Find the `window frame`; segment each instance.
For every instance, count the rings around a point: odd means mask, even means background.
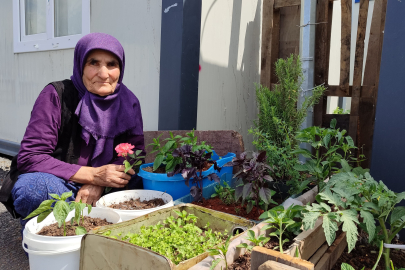
[[[40,51],[44,51],[65,49],[74,48],[79,39],[90,32],[90,0],[82,0],[82,34],[71,35],[59,37],[54,37],[54,30],[55,26],[54,19],[55,14],[54,9],[54,0],[46,0],[46,33],[43,33],[25,36],[25,5],[24,0],[13,0],[13,41],[14,53],[19,53]]]

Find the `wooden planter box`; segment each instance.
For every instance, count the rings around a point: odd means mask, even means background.
[[[264,263],[269,260],[272,260],[282,264],[300,269],[308,270],[312,269],[319,270],[327,270],[331,269],[338,259],[347,245],[345,232],[340,235],[330,247],[326,244],[326,240],[322,226],[322,218],[319,218],[314,228],[303,232],[296,237],[293,244],[282,254],[280,252],[259,247],[253,248],[252,256],[251,269],[256,270]],[[250,244],[250,241],[246,240],[247,232],[245,232],[230,243],[226,257],[229,265],[241,255],[245,253],[247,249],[241,248],[236,248],[236,246],[242,243],[246,243]],[[314,202],[317,191],[316,187],[295,199],[305,204]],[[209,270],[212,262],[216,257],[208,257],[191,268],[189,270]],[[257,235],[266,224],[262,222],[250,229]],[[215,269],[220,269],[226,265],[222,261]],[[297,247],[299,252],[299,258],[293,258]],[[267,236],[272,232],[269,230],[265,232]]]

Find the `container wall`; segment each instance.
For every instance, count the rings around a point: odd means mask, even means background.
[[[141,104],[145,130],[157,130],[158,124],[158,116],[160,53],[161,1],[144,0],[140,1],[122,0],[118,1],[98,0],[91,0],[91,32],[103,32],[115,36],[123,45],[126,55],[126,66],[124,82],[138,97]],[[0,9],[0,57],[2,64],[0,68],[0,140],[6,140],[11,142],[20,143],[28,123],[33,105],[40,91],[50,82],[71,77],[73,66],[73,49],[13,54],[13,29],[12,0],[4,0]]]
[[[202,5],[201,26],[200,61],[201,70],[199,76],[198,108],[197,125],[197,130],[236,130],[242,135],[247,149],[252,149],[252,137],[247,135],[248,131],[257,115],[255,96],[255,83],[260,83],[260,57],[262,0],[245,1],[239,0],[235,1],[229,0],[203,0]]]

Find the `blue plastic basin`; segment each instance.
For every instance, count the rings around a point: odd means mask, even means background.
[[[143,185],[144,189],[161,191],[170,194],[173,198],[175,200],[189,194],[192,185],[190,180],[190,186],[188,187],[185,183],[185,181],[181,174],[174,175],[173,177],[169,177],[165,174],[147,172],[142,168],[153,166],[153,163],[148,163],[140,166],[139,175],[143,180]],[[217,161],[218,166],[222,166],[228,162],[231,161],[235,154],[229,153],[221,158],[214,152],[212,156],[212,159]],[[217,173],[220,178],[223,174],[228,173],[232,174],[233,167],[224,167],[219,174],[217,171]],[[212,165],[211,168],[203,172],[203,176],[206,176],[212,173],[216,172]],[[204,177],[203,182],[203,188],[213,183],[206,177]]]

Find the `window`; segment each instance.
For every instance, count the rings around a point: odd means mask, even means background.
[[[78,40],[83,36],[90,33],[90,0],[13,0],[13,24],[14,46],[14,53],[53,50],[74,48]]]

